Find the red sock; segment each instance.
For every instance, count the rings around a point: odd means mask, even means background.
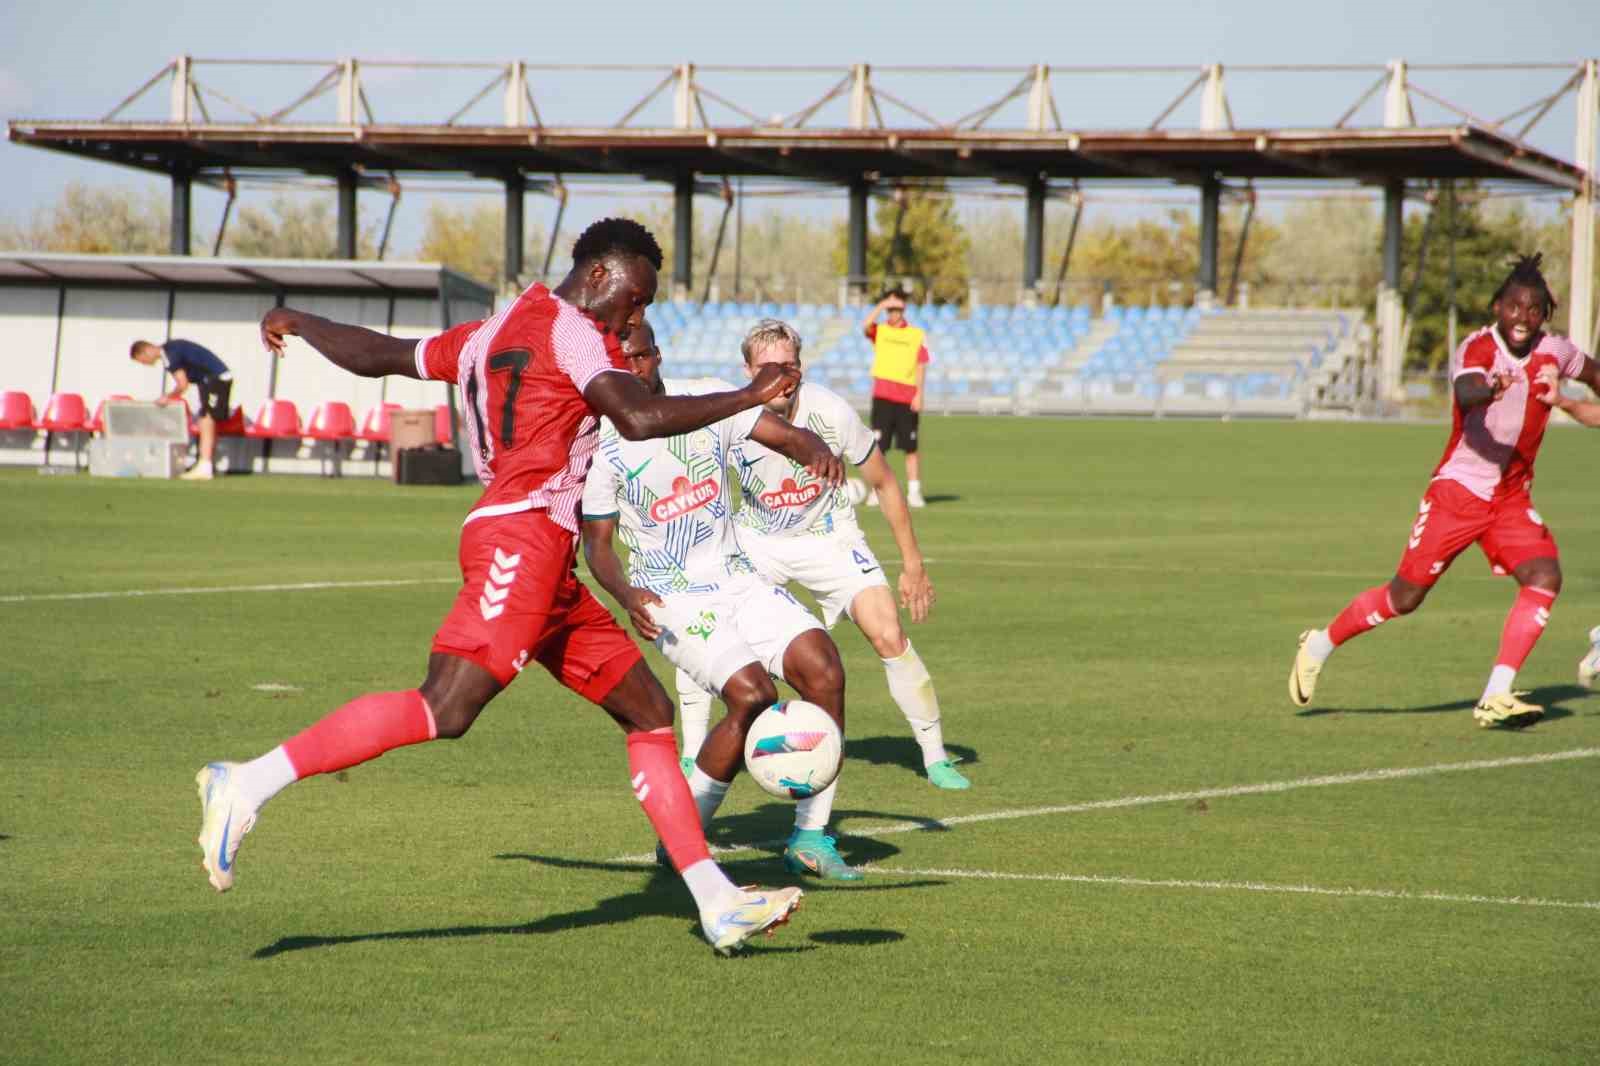
[[[368,694],[349,702],[287,741],[283,745],[298,778],[340,770],[373,759],[392,749],[433,739],[437,736],[435,722],[430,709],[418,690]]]
[[[1507,616],[1495,662],[1496,666],[1506,666],[1514,670],[1519,670],[1542,634],[1550,616],[1550,609],[1556,597],[1555,593],[1542,589],[1523,586]]]
[[[679,766],[677,745],[671,726],[654,731],[628,733],[626,740],[631,781],[635,794],[678,872],[710,856],[696,805]]]
[[[1387,584],[1371,588],[1354,598],[1330,624],[1327,631],[1330,640],[1335,647],[1356,636],[1362,634],[1396,616]]]

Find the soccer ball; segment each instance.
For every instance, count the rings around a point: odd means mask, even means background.
[[[846,488],[850,503],[854,506],[861,506],[867,498],[869,492],[867,484],[860,478],[848,478]]]
[[[842,758],[842,737],[838,726],[822,708],[801,700],[779,701],[758,715],[749,730],[744,749],[745,765],[759,786],[773,796],[784,799],[804,799],[828,787],[837,778]]]

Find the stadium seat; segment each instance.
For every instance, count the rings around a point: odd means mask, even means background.
[[[297,439],[303,436],[298,410],[291,400],[273,399],[264,402],[258,411],[255,423],[247,429],[246,436],[259,439]]]
[[[369,410],[364,418],[360,431],[355,434],[356,439],[375,443],[387,443],[391,438],[390,424],[392,412],[403,408],[400,403],[385,402]]]
[[[0,430],[29,430],[35,428],[35,409],[31,400],[27,393],[18,391],[7,391],[0,394]]]
[[[314,410],[306,426],[304,435],[310,439],[324,441],[336,441],[349,440],[355,438],[355,426],[352,412],[347,404],[335,400],[318,405]]]
[[[48,399],[43,417],[38,423],[38,427],[50,433],[73,432],[86,432],[89,427],[86,404],[82,396],[76,393],[55,393]]]

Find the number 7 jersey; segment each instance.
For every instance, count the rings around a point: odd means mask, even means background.
[[[578,530],[578,506],[598,438],[599,418],[583,397],[583,391],[600,372],[626,372],[618,341],[573,306],[536,283],[492,318],[464,324],[418,342],[414,355],[419,378],[454,382],[461,391],[465,441],[485,490],[465,520],[545,508],[551,520],[575,534]]]

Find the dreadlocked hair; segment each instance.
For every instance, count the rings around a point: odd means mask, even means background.
[[[663,261],[661,248],[649,230],[635,220],[624,218],[606,218],[595,222],[585,229],[571,248],[574,265],[581,265],[612,254],[619,254],[644,258],[657,270],[661,269]]]
[[[1523,286],[1543,292],[1546,316],[1554,312],[1557,302],[1546,280],[1541,271],[1542,253],[1536,252],[1530,255],[1518,255],[1511,271],[1495,292],[1491,300],[1491,307],[1500,300],[1508,288],[1515,286]]]

